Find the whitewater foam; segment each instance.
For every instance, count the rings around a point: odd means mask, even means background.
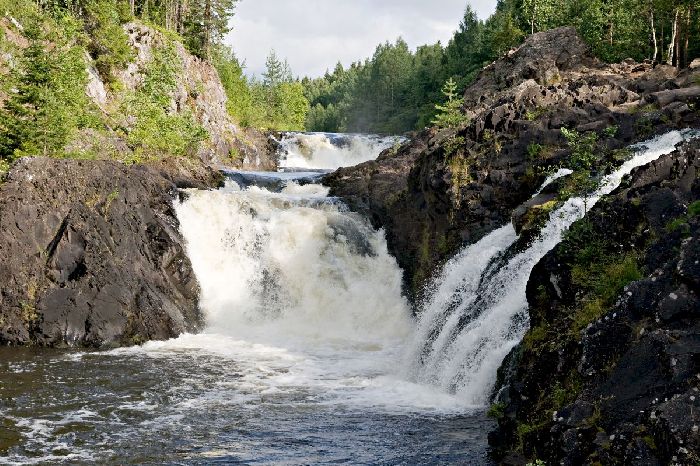
[[[395,136],[385,137],[374,135],[323,133],[285,133],[280,142],[280,167],[293,168],[334,169],[351,166],[374,159],[384,150],[406,141],[404,138]]]

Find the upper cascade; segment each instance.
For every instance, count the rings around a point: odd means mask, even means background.
[[[367,161],[376,159],[385,150],[404,143],[406,139],[398,136],[387,136],[356,134],[319,133],[299,133],[291,132],[282,134],[279,151],[280,161],[280,167],[287,168],[332,170],[342,167],[354,166]]]

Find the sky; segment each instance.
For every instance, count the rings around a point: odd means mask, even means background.
[[[468,0],[239,0],[232,23],[233,30],[224,41],[233,48],[238,58],[246,63],[246,74],[259,76],[264,70],[265,59],[271,49],[275,50],[278,56],[288,60],[294,75],[316,77],[322,75],[328,69],[332,70],[339,60],[345,67],[351,63],[371,56],[379,42],[393,41],[401,35],[412,49],[422,44],[432,44],[440,40],[445,45],[457,28]],[[474,0],[470,2],[480,18],[485,19],[495,10],[496,0]]]

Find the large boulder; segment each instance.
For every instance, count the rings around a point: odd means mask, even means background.
[[[386,151],[377,161],[339,170],[325,179],[333,195],[341,197],[354,209],[367,215],[376,226],[385,228],[389,247],[404,271],[406,292],[414,299],[419,299],[426,282],[440,265],[465,245],[473,243],[510,220],[515,209],[528,202],[549,171],[558,166],[566,167],[571,152],[561,128],[595,133],[598,139],[594,149],[597,169],[620,163],[626,146],[670,129],[700,125],[700,98],[697,92],[697,74],[669,67],[628,61],[613,65],[602,64],[593,58],[585,44],[572,28],[560,28],[530,36],[522,45],[483,70],[466,92],[464,109],[469,121],[457,129],[422,131],[403,147]]]
[[[116,162],[24,158],[15,165],[0,189],[0,344],[75,345],[95,346],[139,343],[151,339],[165,339],[200,328],[202,320],[198,310],[198,286],[185,250],[172,204],[178,195],[177,187],[205,187],[217,184],[217,175],[203,168],[196,175],[172,166],[151,167],[139,166],[128,167]]]

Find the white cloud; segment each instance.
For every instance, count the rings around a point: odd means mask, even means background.
[[[446,43],[460,22],[467,2],[462,0],[242,0],[238,3],[232,25],[234,29],[225,41],[234,48],[238,58],[246,61],[248,74],[260,74],[264,69],[265,58],[271,49],[275,49],[279,56],[287,58],[295,75],[319,76],[340,61],[346,66],[355,61],[370,57],[378,43],[394,40],[401,35],[412,48],[441,41]],[[495,1],[477,0],[471,3],[481,18],[486,18],[495,8]]]

